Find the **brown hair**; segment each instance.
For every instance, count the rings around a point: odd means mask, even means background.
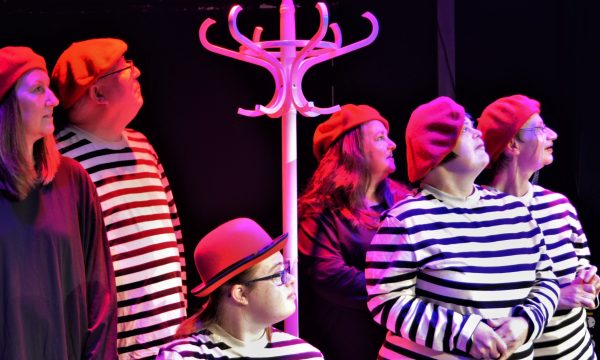
[[[200,310],[190,317],[182,322],[178,328],[174,338],[183,338],[199,331],[218,321],[220,314],[220,306],[223,298],[224,298],[233,284],[243,284],[250,287],[254,284],[248,282],[256,271],[256,265],[255,265],[232,278],[208,295],[205,302]],[[271,327],[267,327],[265,330],[269,341],[271,340]]]
[[[300,218],[314,214],[320,214],[325,209],[330,209],[334,211],[338,211],[356,227],[376,228],[379,224],[379,213],[368,207],[364,201],[368,187],[372,181],[362,144],[362,125],[349,131],[333,143],[325,153],[303,194],[299,199],[299,214]],[[399,184],[393,182],[389,179],[385,179],[376,187],[376,195],[379,200],[385,203],[386,208],[393,204],[396,192],[406,193],[405,189]]]
[[[19,200],[24,199],[34,187],[40,184],[46,185],[52,181],[58,169],[60,161],[60,155],[57,149],[53,135],[49,134],[35,142],[33,146],[33,164],[29,163],[28,151],[25,140],[25,130],[14,85],[0,103],[0,189],[10,197]]]

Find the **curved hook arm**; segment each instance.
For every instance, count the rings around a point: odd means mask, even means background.
[[[356,42],[323,54],[319,56],[309,59],[305,61],[299,66],[298,71],[301,72],[306,72],[306,70],[316,64],[345,54],[366,46],[370,44],[374,41],[377,36],[379,29],[379,25],[377,19],[369,12],[365,12],[362,16],[370,21],[372,26],[372,30],[368,37],[362,40]]]
[[[277,68],[280,67],[279,61],[272,55],[257,45],[239,31],[237,24],[237,15],[241,12],[242,8],[240,5],[236,5],[231,8],[228,21],[230,32],[233,38],[239,43],[243,46],[255,53],[255,55]],[[256,36],[256,29],[255,34]]]
[[[292,92],[291,90],[294,105],[301,111],[308,112],[307,108],[312,108],[314,105],[303,96],[301,85],[302,77],[298,77],[298,68],[302,62],[326,35],[328,27],[329,17],[327,8],[325,4],[319,1],[315,6],[319,12],[320,18],[320,22],[318,30],[303,48],[299,52],[293,62],[290,73],[290,81],[292,85]]]
[[[202,45],[208,50],[221,55],[257,65],[262,67],[269,71],[273,77],[275,84],[275,92],[273,97],[267,107],[269,108],[275,105],[283,102],[280,89],[284,86],[285,81],[282,75],[282,70],[279,69],[271,63],[253,56],[245,55],[213,44],[209,42],[206,36],[208,28],[217,22],[208,17],[201,25],[199,29],[199,38]],[[254,113],[255,111],[246,110],[240,108],[237,112]],[[246,116],[260,116],[264,113],[259,113],[255,115],[246,114]]]

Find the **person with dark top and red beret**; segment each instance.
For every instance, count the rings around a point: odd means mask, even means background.
[[[0,50],[0,315],[0,357],[4,359],[116,359],[116,294],[113,270],[101,213],[94,185],[85,171],[76,161],[61,156],[56,148],[53,136],[53,110],[59,102],[49,86],[49,79],[44,59],[26,47],[5,47]]]
[[[553,270],[558,279],[561,288],[558,308],[542,335],[534,343],[534,357],[544,358],[549,357],[564,359],[596,359],[591,335],[586,326],[586,309],[595,309],[597,305],[597,295],[600,283],[596,267],[590,263],[590,252],[586,236],[578,219],[577,212],[569,200],[563,195],[533,184],[529,180],[536,171],[553,162],[553,145],[558,136],[556,132],[546,125],[540,114],[540,102],[523,95],[514,95],[498,99],[486,107],[478,121],[478,128],[482,133],[486,148],[491,160],[491,188],[516,196],[527,205],[542,231],[548,248],[548,253],[553,262]]]
[[[299,240],[300,335],[322,351],[326,359],[375,359],[385,336],[384,330],[373,321],[367,307],[367,297],[364,271],[366,251],[379,223],[380,214],[408,192],[406,188],[387,177],[397,169],[392,154],[397,145],[388,137],[389,127],[388,121],[375,109],[367,105],[347,104],[317,127],[314,135],[313,150],[319,164],[306,189],[299,200]]]
[[[421,182],[419,191],[395,204],[385,215],[367,253],[366,283],[369,296],[368,306],[376,322],[389,330],[379,354],[379,359],[508,359],[533,359],[533,340],[538,338],[557,307],[559,290],[541,231],[525,205],[517,198],[507,194],[492,192],[473,183],[489,161],[481,136],[462,106],[447,97],[441,97],[420,106],[411,114],[406,131],[408,174],[411,182]]]
[[[288,235],[284,233],[273,240],[253,219],[237,218],[220,225],[205,236],[197,245],[194,254],[195,263],[202,282],[191,293],[206,300],[204,308],[180,325],[177,334],[179,338],[162,347],[157,355],[157,360],[199,359],[223,359],[322,360],[323,356],[316,348],[296,337],[271,327],[293,314],[296,309],[295,277],[291,275],[289,263],[283,259],[281,252]]]

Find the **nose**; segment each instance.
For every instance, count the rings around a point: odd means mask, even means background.
[[[396,143],[392,140],[388,138],[388,148],[392,149],[390,150],[395,150],[396,147]]]
[[[552,140],[552,141],[556,140],[558,136],[556,132],[552,129],[550,127],[546,127],[546,135],[547,139]]]
[[[54,93],[50,88],[47,88],[47,92],[46,105],[51,107],[55,107],[59,104],[59,100],[58,99]]]
[[[135,79],[139,78],[141,74],[141,70],[135,65],[133,67],[133,78]]]
[[[285,285],[288,286],[292,285],[293,287],[295,284],[297,279],[295,278],[297,277],[293,275],[295,274],[290,273],[287,275],[288,277],[287,281]]]

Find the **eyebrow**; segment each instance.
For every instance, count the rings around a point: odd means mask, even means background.
[[[280,266],[284,266],[284,263],[283,262],[279,262],[275,264],[269,268],[269,271],[273,270],[278,267]]]

